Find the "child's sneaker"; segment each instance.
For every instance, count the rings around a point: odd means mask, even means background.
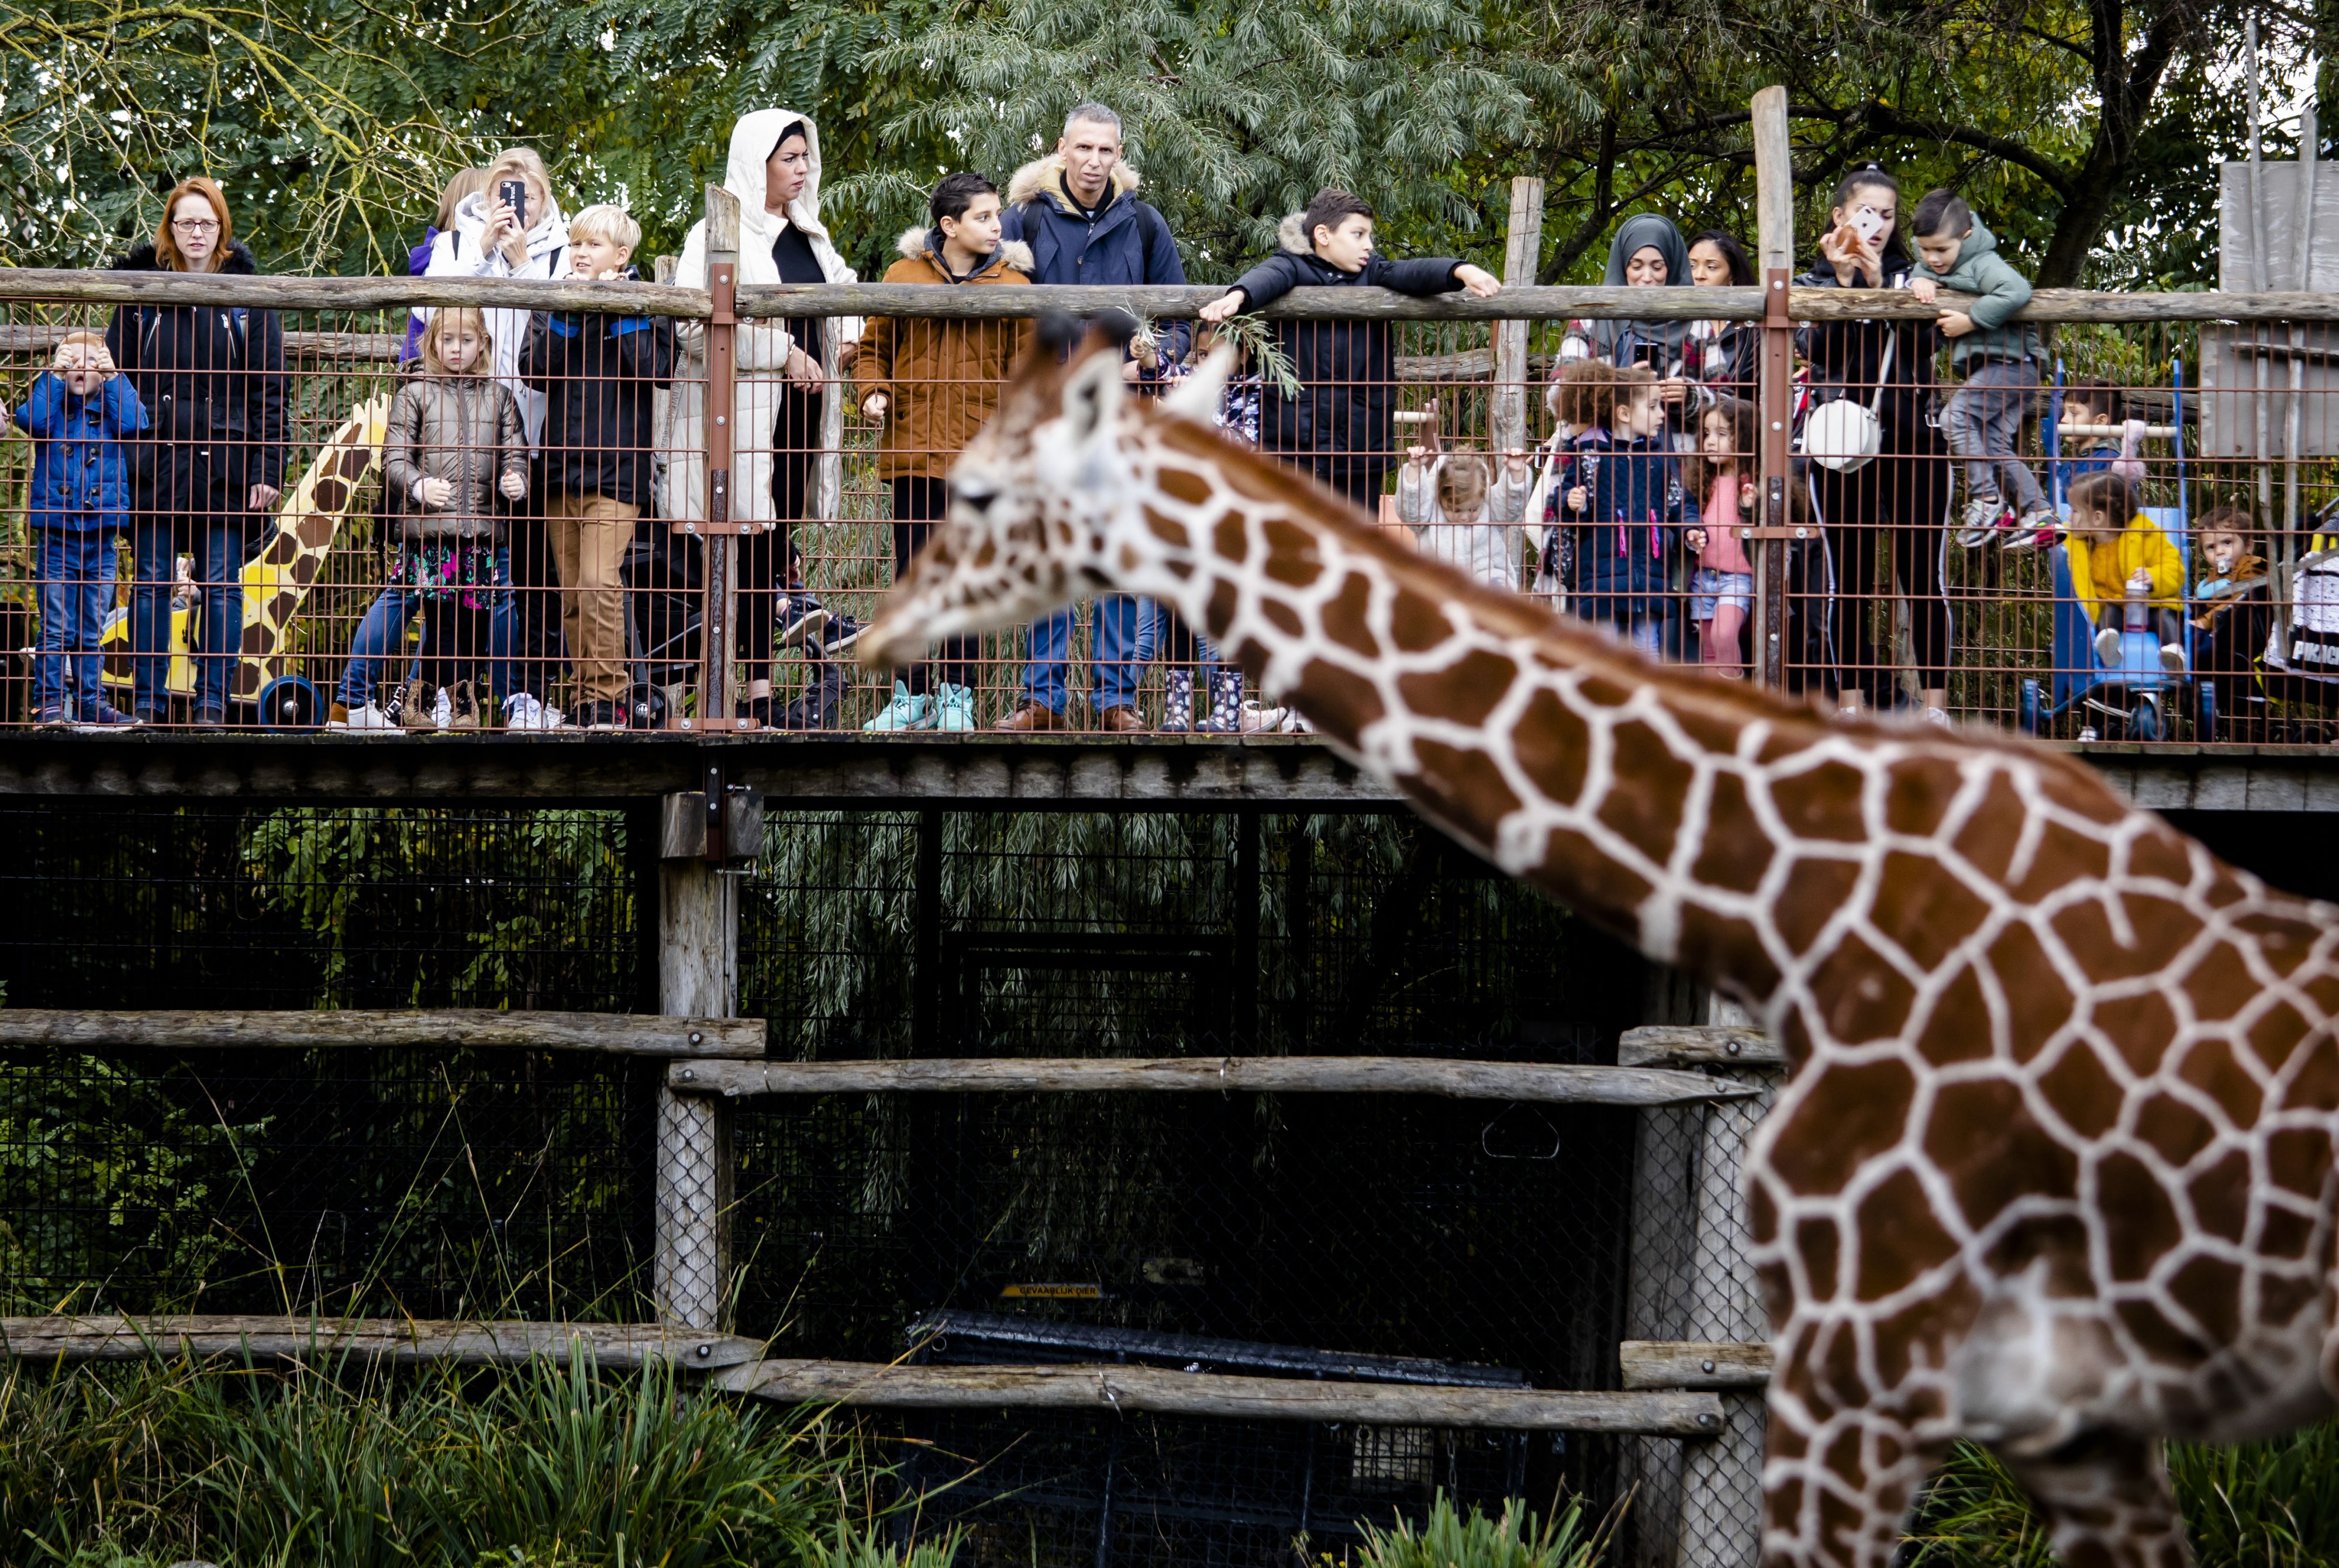
[[[2181,646],[2171,643],[2162,645],[2159,651],[2161,663],[2164,670],[2171,674],[2182,674],[2186,666],[2185,651]]]
[[[1174,670],[1167,676],[1162,723],[1159,733],[1172,734],[1188,734],[1193,731],[1192,715],[1194,693],[1192,674],[1189,670]]]
[[[603,732],[618,731],[627,729],[627,709],[624,705],[614,701],[596,700],[586,705],[578,715],[580,725],[588,731]]]
[[[897,733],[934,728],[935,723],[926,694],[910,694],[904,681],[896,678],[893,696],[886,707],[863,726],[865,733]]]
[[[829,614],[817,641],[824,656],[834,656],[851,648],[858,640],[865,628],[853,617],[839,611]]]
[[[69,726],[73,721],[63,705],[41,709],[35,716],[35,725],[39,727],[54,728]]]
[[[1222,669],[1212,672],[1209,682],[1209,710],[1198,727],[1201,733],[1226,735],[1241,733],[1243,726],[1243,678],[1239,670]]]
[[[2012,533],[2004,547],[2008,553],[2027,553],[2047,549],[2059,542],[2062,537],[2060,516],[2050,508],[2038,507],[2024,514],[2015,525]]]
[[[454,707],[449,689],[443,687],[436,688],[431,706],[431,716],[433,727],[439,731],[446,731],[449,726],[453,718]]]
[[[352,732],[391,735],[402,733],[397,724],[380,705],[370,701],[358,709],[349,712],[341,727]],[[330,722],[328,727],[333,727]]]
[[[512,731],[548,732],[564,728],[564,720],[558,710],[548,707],[528,693],[514,693],[504,704],[506,728]]]
[[[433,712],[438,695],[437,689],[427,681],[418,677],[394,693],[385,710],[401,728],[410,731],[429,730],[438,728]]]
[[[2094,639],[2094,648],[2098,663],[2107,668],[2118,668],[2122,662],[2122,633],[2118,628],[2106,627],[2098,632]]]
[[[141,722],[131,715],[116,708],[101,697],[94,709],[86,713],[80,722],[84,726],[94,728],[137,727]]]
[[[811,595],[799,588],[783,592],[776,608],[776,620],[780,628],[776,639],[779,646],[794,646],[809,639],[818,639],[829,618],[829,612]]]
[[[948,733],[966,733],[977,729],[973,691],[967,685],[952,683],[942,683],[938,687],[933,705],[934,729]]]
[[[479,699],[475,694],[474,683],[466,679],[454,686],[450,717],[443,727],[457,731],[476,731],[479,726]]]
[[[2009,519],[2003,502],[1997,497],[1969,498],[1965,511],[1963,524],[1957,534],[1957,541],[1962,547],[1972,548],[1983,547],[2002,537]]]

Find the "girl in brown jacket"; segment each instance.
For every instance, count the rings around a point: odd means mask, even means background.
[[[420,370],[402,384],[391,404],[383,447],[384,520],[395,543],[384,588],[358,627],[330,727],[387,732],[477,727],[490,695],[510,696],[504,600],[508,593],[505,506],[527,498],[529,448],[521,409],[512,392],[492,375],[492,342],[481,311],[469,308],[439,310],[422,332]],[[380,707],[371,698],[383,666],[403,661],[408,625],[418,612],[425,617],[420,674],[398,683]]]
[[[893,489],[894,559],[897,578],[945,511],[947,472],[959,452],[997,409],[1002,384],[1027,345],[1029,321],[880,318],[871,321],[855,370],[856,390],[865,415],[880,427],[878,472]],[[931,228],[912,228],[898,242],[902,258],[889,268],[883,281],[944,285],[1028,285],[1032,262],[1026,244],[1001,240],[1001,202],[995,187],[981,174],[957,173],[944,177],[930,197]],[[916,666],[897,674],[893,701],[864,728],[873,732],[974,729],[973,661],[979,654],[979,639],[962,636],[944,640],[930,691],[928,666]]]

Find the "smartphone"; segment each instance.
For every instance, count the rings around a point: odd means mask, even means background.
[[[528,226],[528,215],[526,210],[526,185],[524,180],[508,179],[500,183],[498,192],[501,202],[512,211],[520,228],[525,231]]]
[[[1871,207],[1863,206],[1854,211],[1850,222],[1864,242],[1872,243],[1878,240],[1887,226],[1886,220]]]

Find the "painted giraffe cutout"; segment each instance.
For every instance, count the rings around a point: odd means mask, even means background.
[[[2276,893],[2109,791],[2081,764],[2018,743],[1830,720],[1757,689],[1643,661],[1613,642],[1393,545],[1337,498],[1207,429],[1224,365],[1158,404],[1124,394],[1116,360],[1093,340],[1069,365],[1027,364],[952,472],[950,513],[861,645],[874,665],[917,656],[933,637],[1003,626],[1108,588],[1166,600],[1346,753],[1498,865],[1748,1006],[1782,1041],[1792,1079],[1749,1152],[1757,1262],[1777,1339],[1764,1475],[1768,1563],[1887,1568],[1916,1488],[1959,1436],[1992,1445],[2029,1489],[2067,1562],[2178,1568],[2189,1555],[2155,1439],[2233,1440],[2283,1431],[2329,1412],[2339,1361],[2332,1315],[2337,911]]]

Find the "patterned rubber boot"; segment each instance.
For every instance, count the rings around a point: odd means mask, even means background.
[[[1192,732],[1194,688],[1191,671],[1181,669],[1170,672],[1167,677],[1162,722],[1160,726],[1160,734],[1187,734]]]
[[[1240,670],[1219,669],[1212,672],[1209,682],[1209,709],[1199,727],[1202,733],[1219,735],[1241,734],[1243,679]]]

